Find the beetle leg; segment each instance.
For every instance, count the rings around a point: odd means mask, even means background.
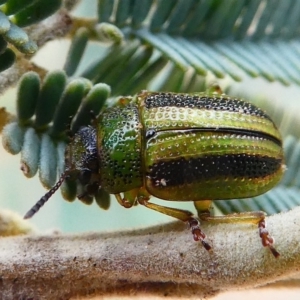
[[[269,247],[269,248],[272,253],[276,258],[280,256],[280,254],[273,246],[274,240],[269,234],[269,233],[265,227],[266,227],[265,218],[258,223],[259,232],[260,238],[261,236],[263,246],[265,247]]]
[[[136,203],[137,195],[139,191],[139,189],[132,189],[132,190],[125,192],[124,191],[124,195],[122,198],[121,194],[115,194],[115,196],[117,200],[120,205],[126,208],[130,208]]]
[[[188,223],[189,226],[192,232],[194,240],[196,241],[200,241],[206,250],[211,250],[211,246],[204,240],[206,236],[205,235],[202,231],[200,227],[200,223],[198,219],[189,211],[175,208],[167,207],[156,204],[149,202],[148,203],[149,198],[139,197],[138,200],[139,204],[140,204],[146,207],[164,214],[175,218],[184,222]]]
[[[207,201],[195,201],[194,204],[198,212],[198,217],[199,215],[200,220],[206,221],[212,223],[248,223],[257,224],[259,229],[259,233],[262,243],[264,247],[268,247],[272,253],[276,258],[280,255],[277,251],[273,246],[274,240],[270,235],[266,228],[265,219],[265,213],[261,211],[251,212],[247,212],[235,213],[222,216],[211,216],[207,206]]]
[[[210,215],[210,209],[212,205],[212,201],[210,200],[203,200],[199,201],[194,201],[194,205],[197,211],[199,217],[204,214],[209,215]]]

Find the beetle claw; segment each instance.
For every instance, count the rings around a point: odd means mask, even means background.
[[[269,248],[274,257],[277,258],[281,255],[280,254],[273,246],[269,245]]]
[[[201,242],[203,246],[207,251],[211,251],[212,249],[212,248],[206,241],[202,240]]]

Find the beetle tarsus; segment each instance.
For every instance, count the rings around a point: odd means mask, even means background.
[[[278,258],[280,255],[280,253],[273,247],[274,239],[270,236],[268,231],[266,228],[266,224],[265,220],[261,220],[258,225],[259,229],[259,234],[262,241],[262,243],[264,247],[268,247],[275,258]]]
[[[202,231],[200,228],[200,223],[196,218],[192,218],[188,220],[189,228],[190,226],[193,236],[194,240],[196,241],[200,241],[205,249],[208,251],[209,251],[213,248],[204,240],[206,236]]]

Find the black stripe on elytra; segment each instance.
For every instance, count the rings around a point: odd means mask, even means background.
[[[235,178],[239,179],[262,178],[273,174],[281,168],[282,160],[277,158],[264,156],[243,154],[232,154],[230,155],[214,155],[195,158],[184,158],[172,159],[168,161],[161,161],[150,166],[149,167],[149,171],[146,175],[151,179],[153,185],[166,186],[176,186],[184,184],[190,184],[194,182],[204,181],[218,179]]]
[[[271,135],[264,132],[249,130],[245,129],[231,128],[225,128],[208,127],[204,128],[200,128],[190,129],[178,130],[178,131],[180,134],[189,133],[207,132],[219,134],[220,133],[225,133],[239,135],[245,135],[250,137],[254,137],[263,138],[269,140],[273,142],[279,146],[282,146],[282,141],[275,137]],[[149,128],[146,132],[146,139],[154,138],[156,134],[160,132],[164,132],[169,131],[176,132],[177,130],[170,130],[171,129],[163,130],[159,130],[157,131],[151,128]]]
[[[225,96],[219,95],[213,96],[202,96],[189,94],[165,93],[151,93],[144,99],[145,107],[148,109],[158,107],[182,107],[202,109],[221,111],[240,112],[248,115],[252,115],[262,117],[271,120],[270,118],[264,111],[252,104],[240,99],[233,99]]]

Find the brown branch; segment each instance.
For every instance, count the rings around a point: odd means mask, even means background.
[[[293,276],[299,277],[300,269],[300,207],[289,212],[268,217],[268,229],[276,239],[276,248],[282,255],[276,260],[268,250],[262,247],[256,229],[253,225],[239,225],[235,224],[213,225],[202,224],[213,248],[213,252],[209,253],[198,243],[193,241],[191,235],[183,224],[178,223],[130,232],[119,232],[110,234],[90,233],[79,235],[58,235],[13,237],[0,239],[0,267],[2,280],[0,280],[0,294],[3,299],[16,298],[53,299],[92,294],[120,294],[124,295],[143,294],[176,296],[201,297],[214,294],[222,290],[248,288],[264,285]]]
[[[39,74],[42,79],[46,74],[47,72],[45,69],[38,66],[29,60],[22,54],[18,54],[15,62],[13,66],[6,70],[0,73],[0,93],[4,92],[9,88],[15,85],[20,78],[25,72],[29,71],[33,71]]]
[[[40,47],[49,41],[66,36],[67,33],[71,30],[72,26],[72,19],[68,13],[65,9],[61,9],[53,15],[43,21],[28,27],[26,29],[30,38],[34,40],[37,44]]]

